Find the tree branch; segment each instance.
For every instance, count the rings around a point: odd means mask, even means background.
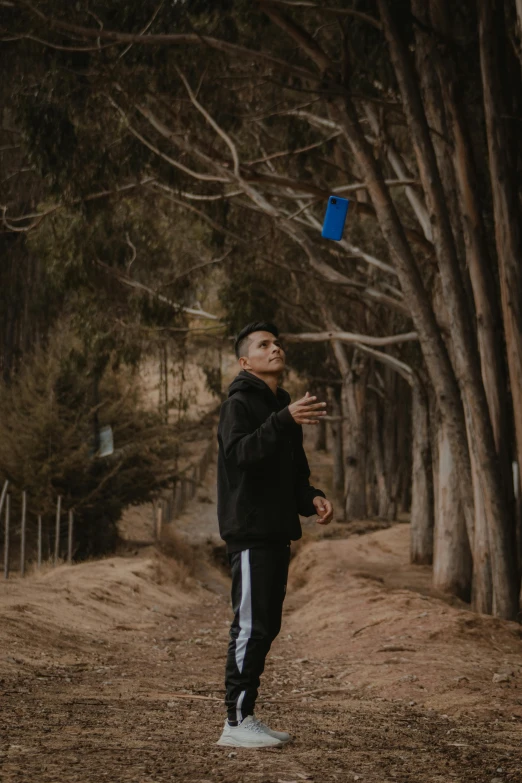
[[[31,4],[22,0],[18,0],[18,5],[27,8],[36,15],[52,29],[64,31],[83,38],[109,40],[124,43],[132,43],[148,45],[162,45],[177,46],[190,45],[203,46],[236,56],[243,61],[247,57],[275,68],[277,72],[283,71],[308,81],[316,82],[320,80],[320,76],[303,68],[292,65],[286,61],[249,48],[240,46],[215,38],[198,34],[149,34],[145,35],[108,30],[102,30],[69,23],[46,15]]]
[[[148,184],[154,181],[155,177],[147,177],[139,182],[117,187],[113,189],[98,192],[74,199],[70,204],[57,204],[39,213],[32,213],[6,218],[7,206],[1,206],[0,209],[2,213],[2,222],[9,231],[16,233],[27,232],[37,227],[43,219],[56,212],[71,206],[115,195],[135,189]],[[26,220],[33,220],[34,222],[28,226],[18,227],[13,225],[13,223],[28,221]]]
[[[392,368],[408,382],[412,387],[415,380],[412,368],[407,364],[389,354],[374,349],[363,343],[355,343],[355,346],[361,351],[371,356],[382,363]]]
[[[131,125],[128,115],[124,111],[111,96],[107,96],[110,103],[119,113],[124,120],[129,131],[149,149],[171,165],[198,180],[214,182],[228,182],[228,179],[200,173],[190,169],[161,151],[161,150],[149,141]],[[169,131],[169,137],[172,142],[174,134]],[[136,106],[136,107],[143,115],[142,107]]]
[[[335,64],[318,44],[316,40],[303,28],[295,23],[290,17],[275,8],[272,3],[265,0],[258,0],[258,4],[266,15],[281,29],[289,35],[316,65],[322,73],[329,72],[335,72],[336,68]]]
[[[98,259],[95,259],[95,264],[116,279],[125,286],[145,292],[167,305],[177,312],[182,312],[202,318],[216,321],[220,320],[218,316],[205,312],[205,311],[187,307],[173,301],[145,285],[128,277],[117,270]]]
[[[180,69],[176,68],[178,74],[183,82],[192,103],[203,116],[220,137],[222,138],[229,148],[231,152],[234,165],[234,173],[236,177],[240,177],[240,167],[238,154],[236,146],[230,137],[218,124],[199,102],[196,98],[187,80]]]
[[[211,219],[204,211],[200,210],[183,200],[176,197],[173,190],[168,186],[162,183],[156,182],[150,186],[155,192],[177,205],[197,215],[215,230],[221,233],[225,236],[228,236],[241,244],[245,244],[249,241],[226,229],[218,223]],[[187,194],[182,192],[181,195],[186,198],[194,194]],[[213,197],[202,197],[202,200],[213,200]],[[242,192],[238,190],[238,194]]]
[[[286,334],[281,336],[288,342],[320,342],[336,340],[342,343],[351,344],[358,344],[370,346],[381,346],[399,344],[406,342],[416,342],[418,338],[416,331],[402,334],[380,337],[365,335],[355,334],[343,331],[333,331],[293,334]]]
[[[327,14],[332,14],[338,16],[351,16],[367,23],[379,30],[382,30],[382,25],[379,20],[368,14],[356,10],[317,5],[316,3],[306,2],[303,0],[271,0],[272,4],[276,5],[285,6],[298,9],[311,10],[315,10]]]

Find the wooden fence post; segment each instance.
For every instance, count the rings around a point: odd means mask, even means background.
[[[4,534],[4,578],[7,579],[9,575],[9,534],[10,512],[10,496],[8,493],[6,496],[6,509],[5,513]]]
[[[72,563],[72,556],[73,536],[74,516],[71,508],[68,513],[68,564],[71,565]]]
[[[37,555],[37,566],[39,570],[41,568],[42,554],[42,516],[38,514],[38,539],[37,550],[38,548]]]
[[[26,521],[27,499],[26,491],[24,490],[22,493],[22,508],[21,531],[21,540],[20,563],[20,569],[21,577],[25,577],[25,559],[26,537]]]
[[[58,561],[59,555],[60,533],[61,504],[61,496],[59,494],[57,502],[56,518],[55,529],[55,536],[54,559],[54,565],[56,565]]]

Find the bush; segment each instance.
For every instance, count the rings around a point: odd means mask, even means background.
[[[101,371],[99,362],[91,364],[65,323],[51,337],[47,347],[40,347],[28,358],[11,384],[0,389],[0,479],[8,479],[12,486],[13,519],[19,519],[21,489],[28,490],[28,529],[36,525],[37,514],[42,514],[48,525],[54,518],[57,496],[62,494],[63,525],[66,526],[65,512],[72,507],[75,512],[75,554],[80,558],[113,551],[116,541],[116,525],[125,507],[150,500],[154,492],[172,479],[176,441],[175,433],[161,422],[157,414],[145,410],[139,380],[135,371],[122,367],[116,370],[108,360]],[[115,451],[109,458],[96,456],[97,433],[99,428],[110,424],[113,431]]]

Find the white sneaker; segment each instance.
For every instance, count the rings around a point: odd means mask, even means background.
[[[252,716],[254,720],[261,729],[267,734],[279,740],[284,743],[291,741],[292,739],[291,735],[286,732],[282,732],[274,730],[269,727],[254,716]]]
[[[241,723],[237,726],[230,726],[226,720],[221,737],[216,744],[222,746],[242,747],[247,748],[276,747],[281,747],[284,743],[279,739],[266,732],[253,717],[250,715],[245,717]]]

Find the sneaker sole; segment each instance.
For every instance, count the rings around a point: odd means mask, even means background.
[[[276,737],[275,739],[284,744],[286,744],[293,741],[293,737],[289,736],[289,737],[284,739]],[[269,735],[272,736],[274,735]]]
[[[267,747],[274,748],[283,746],[285,743],[279,740],[276,741],[276,743],[262,743],[258,744],[254,743],[250,744],[238,742],[232,738],[226,737],[228,738],[220,738],[215,744],[219,746],[233,747],[254,748],[265,748]]]

